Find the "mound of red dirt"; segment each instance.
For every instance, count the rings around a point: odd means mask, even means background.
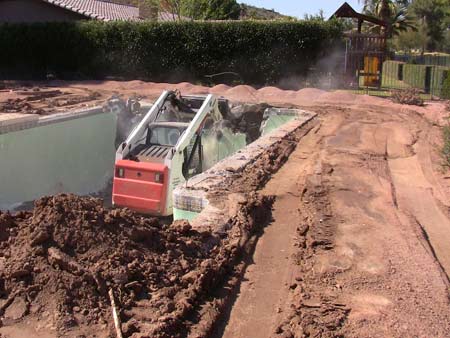
[[[271,200],[254,196],[241,205],[240,214],[230,220],[230,228],[227,233],[213,234],[208,231],[200,232],[193,230],[188,222],[180,221],[167,225],[160,224],[157,219],[141,217],[126,209],[105,210],[100,199],[81,197],[73,195],[59,195],[52,197],[45,197],[35,202],[34,212],[21,212],[15,215],[0,214],[0,326],[15,327],[21,322],[49,322],[47,326],[54,327],[53,336],[106,337],[114,333],[109,292],[113,290],[125,337],[185,337],[193,327],[203,335],[209,331],[222,305],[218,302],[208,302],[210,294],[221,285],[233,271],[242,248],[242,238],[253,232],[270,211]],[[104,333],[97,332],[97,327],[104,328]],[[204,317],[212,319],[204,321],[198,322]]]
[[[0,254],[4,267],[0,271],[0,296],[3,300],[0,310],[2,315],[16,298],[25,300],[25,310],[21,316],[25,316],[31,309],[39,315],[40,309],[57,313],[57,327],[61,332],[80,323],[86,324],[111,322],[110,302],[108,294],[109,289],[113,289],[122,310],[130,309],[138,299],[146,298],[153,290],[167,288],[187,288],[190,278],[179,278],[190,272],[195,271],[207,255],[203,244],[210,235],[197,233],[186,223],[175,223],[171,226],[161,225],[158,220],[140,217],[127,210],[104,210],[100,199],[78,197],[73,195],[60,195],[53,197],[46,197],[36,201],[33,213],[20,213],[14,216],[7,214],[0,214]]]

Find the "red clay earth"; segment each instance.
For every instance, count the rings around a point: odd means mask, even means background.
[[[2,265],[0,277],[0,292],[3,299],[0,310],[4,316],[3,324],[7,325],[30,315],[37,322],[46,321],[60,333],[69,332],[80,325],[80,331],[88,338],[93,331],[84,333],[83,327],[90,326],[107,329],[106,324],[111,322],[108,290],[113,289],[125,321],[129,318],[127,314],[137,302],[148,301],[148,308],[158,309],[148,312],[157,320],[166,317],[153,331],[151,336],[182,336],[183,324],[180,318],[189,308],[199,287],[193,284],[196,275],[201,273],[200,264],[206,262],[210,255],[206,246],[212,234],[193,231],[187,223],[179,222],[169,227],[159,224],[158,220],[139,217],[126,210],[104,210],[100,200],[69,195],[59,195],[38,200],[32,213],[4,214],[0,216],[2,233],[0,254]],[[127,335],[140,331],[139,325],[132,322],[126,322],[125,331]],[[178,294],[179,300],[176,304],[172,297]]]
[[[237,203],[236,214],[230,217],[227,228],[216,231],[193,230],[187,222],[175,222],[170,225],[161,225],[158,220],[141,217],[125,209],[105,210],[100,199],[63,195],[45,197],[35,202],[33,212],[5,213],[0,214],[0,261],[3,267],[0,277],[0,312],[4,326],[0,333],[13,337],[22,335],[25,325],[32,335],[71,336],[110,336],[113,332],[110,303],[107,292],[112,288],[117,298],[125,336],[140,337],[183,337],[187,335],[202,336],[212,331],[228,299],[210,298],[225,285],[233,289],[243,268],[239,257],[255,243],[249,240],[270,217],[271,197],[260,198],[253,192],[284,164],[293,148],[292,143],[304,133],[300,131],[267,149],[260,159],[250,166],[243,175],[213,190],[222,191],[236,190],[245,195],[245,199]]]
[[[227,274],[232,272],[239,252],[239,243],[243,234],[253,232],[270,209],[270,199],[259,199],[255,196],[241,205],[241,212],[230,221],[232,225],[226,234],[221,233],[220,237],[207,231],[195,232],[187,222],[175,222],[170,225],[161,225],[158,220],[140,217],[127,210],[104,210],[101,199],[83,198],[72,195],[58,195],[37,200],[32,213],[22,212],[15,215],[0,212],[0,262],[2,267],[0,275],[0,313],[5,336],[21,337],[25,331],[21,325],[26,323],[28,333],[32,335],[92,337],[106,337],[114,334],[108,290],[113,289],[123,322],[122,328],[126,337],[185,337],[191,326],[198,324],[200,317],[196,312],[205,310],[199,306],[212,290],[222,283]],[[208,331],[213,323],[205,322],[204,328],[196,326],[197,332]],[[218,305],[212,304],[212,309]]]
[[[432,123],[409,107],[404,107],[400,110],[376,105],[350,105],[345,107],[341,106],[319,106],[310,108],[320,114],[317,126],[302,138],[284,166],[273,175],[261,193],[275,196],[272,214],[273,221],[265,228],[243,278],[237,299],[217,337],[394,337],[450,337],[450,311],[448,275],[450,271],[450,184],[448,171],[442,167],[439,152],[442,146],[441,129],[436,123]]]
[[[179,90],[184,94],[206,94],[211,93],[225,97],[232,101],[252,103],[260,103],[264,102],[274,105],[308,107],[314,107],[330,105],[342,105],[346,106],[361,105],[374,105],[400,111],[406,109],[411,109],[421,114],[426,114],[430,120],[437,120],[442,124],[446,107],[438,102],[427,102],[426,107],[417,107],[403,106],[386,99],[365,95],[356,95],[346,91],[339,91],[330,92],[313,88],[304,88],[297,91],[289,90],[282,90],[275,87],[266,87],[257,89],[247,85],[241,85],[230,87],[222,84],[211,87],[205,87],[184,82],[176,84],[147,82],[135,80],[126,82],[116,81],[57,81],[37,82],[29,81],[23,82],[5,81],[3,85],[4,89],[0,89],[0,113],[16,112],[49,114],[96,105],[102,106],[108,98],[115,94],[126,97],[137,96],[150,100],[155,99],[160,96],[163,90]],[[24,110],[20,108],[9,109],[8,104],[17,100],[27,102],[31,108]],[[39,97],[36,93],[43,92],[43,97]]]
[[[255,196],[232,217],[226,232],[200,234],[193,231],[181,237],[209,250],[207,256],[193,259],[193,271],[214,272],[214,282],[186,284],[176,281],[177,293],[170,293],[164,282],[168,275],[162,272],[156,290],[149,289],[149,299],[134,299],[130,290],[115,281],[113,272],[123,265],[111,263],[107,258],[96,258],[107,267],[105,273],[115,289],[124,322],[124,331],[136,335],[204,337],[214,330],[217,337],[448,337],[450,312],[448,275],[450,270],[450,183],[448,171],[443,170],[439,150],[442,145],[441,127],[448,115],[442,102],[427,102],[424,107],[404,106],[384,99],[355,95],[345,92],[327,92],[315,89],[284,91],[274,88],[255,89],[248,86],[207,88],[184,83],[176,85],[131,82],[56,83],[62,92],[81,86],[105,96],[117,91],[127,96],[137,93],[154,99],[165,89],[180,89],[184,94],[214,92],[233,100],[245,102],[266,102],[273,105],[296,106],[317,112],[320,116],[313,129],[265,154],[255,167],[223,189],[231,192],[263,189],[259,194],[276,197],[272,212],[273,219],[260,236],[254,253],[242,262],[238,253],[242,237],[257,242],[248,231],[260,229],[268,215],[259,216],[262,210],[268,211],[270,204]],[[42,309],[34,312],[33,299],[20,294],[6,307],[5,302],[14,290],[28,290],[28,276],[14,284],[10,275],[2,275],[6,285],[15,285],[11,290],[5,290],[0,304],[11,317],[0,330],[3,335],[13,338],[15,333],[40,336],[29,330],[37,325],[49,325],[47,331],[69,336],[113,333],[108,298],[99,294],[95,280],[91,287],[96,293],[90,299],[98,300],[101,315],[85,325],[83,316],[71,329],[62,318],[75,317],[70,311],[55,319],[50,318],[56,307],[41,298]],[[3,214],[0,229],[0,238],[21,238],[19,228],[27,229],[29,240],[34,230],[30,213],[13,217]],[[5,244],[0,251],[0,266],[19,261],[22,254],[28,257],[34,248]],[[48,252],[49,244],[44,244],[44,255],[36,257],[44,262],[46,268],[67,274],[54,260],[55,251]],[[83,254],[56,247],[85,269],[96,267]],[[155,251],[144,242],[136,244],[124,233],[127,242],[137,245],[155,260]],[[293,152],[283,167],[272,169],[279,155],[285,157],[283,149]],[[184,297],[193,299],[186,313],[180,311],[176,302]],[[230,312],[226,312],[228,301],[241,280],[239,294]],[[118,243],[113,235],[105,252],[115,257],[116,250],[108,247]],[[178,264],[178,260],[156,252],[167,264]],[[160,233],[172,233],[169,227],[150,225]],[[44,288],[36,293],[46,295],[45,300],[52,299],[50,290]],[[20,254],[4,259],[4,253],[14,249]],[[19,276],[30,267],[18,264]],[[89,302],[84,302],[80,310],[90,310]],[[163,303],[151,303],[154,295]],[[120,220],[125,229],[132,224]],[[160,235],[164,243],[168,235]]]

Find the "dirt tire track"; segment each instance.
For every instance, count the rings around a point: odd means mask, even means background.
[[[290,241],[300,264],[287,263],[294,279],[284,278],[280,302],[244,317],[242,310],[228,323],[230,336],[243,337],[253,327],[252,318],[258,319],[261,312],[271,313],[278,324],[261,337],[408,337],[410,336],[447,338],[450,327],[448,320],[450,313],[448,283],[422,234],[420,226],[410,216],[415,214],[409,208],[405,209],[402,192],[391,169],[390,161],[399,161],[421,155],[417,151],[428,131],[420,115],[403,112],[399,113],[374,106],[368,112],[355,107],[339,110],[322,107],[321,126],[300,141],[300,148],[315,139],[315,147],[305,150],[307,154],[291,174],[292,182],[290,191],[293,196],[301,194],[299,201],[299,220],[296,240]],[[268,184],[282,185],[286,178],[280,178],[283,168]],[[258,273],[253,272],[246,284],[259,284]],[[402,177],[415,182],[414,171],[404,171]],[[273,205],[287,213],[292,202]],[[295,160],[298,147],[285,166]],[[303,183],[296,183],[298,175],[304,177]],[[428,162],[428,174],[434,170]],[[275,268],[281,273],[287,266]],[[438,197],[445,196],[437,187]],[[270,236],[266,239],[263,235],[261,241],[270,241]],[[261,275],[265,269],[259,267]],[[287,290],[288,298],[283,296]]]

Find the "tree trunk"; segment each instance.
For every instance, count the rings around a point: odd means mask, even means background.
[[[390,20],[392,15],[392,12],[389,0],[381,0],[379,15],[382,21],[384,21],[386,25],[384,30],[386,38],[390,38],[391,36],[391,24]]]

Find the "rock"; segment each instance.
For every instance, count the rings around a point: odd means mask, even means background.
[[[132,281],[134,282],[131,282],[125,285],[125,287],[133,290],[136,292],[140,292],[142,289],[142,284],[137,281]]]
[[[38,304],[32,304],[30,308],[30,313],[35,314],[39,312],[42,308],[42,306]]]
[[[173,228],[178,232],[182,234],[188,234],[189,232],[192,228],[188,221],[184,220],[173,221],[172,228]]]
[[[50,237],[49,233],[45,230],[39,230],[33,237],[31,242],[31,246],[34,246],[39,245],[47,241]]]
[[[129,282],[129,278],[128,274],[124,271],[117,271],[113,276],[113,281],[117,284],[123,285]]]
[[[306,299],[302,301],[302,305],[305,307],[314,308],[320,308],[322,303],[321,302],[320,300],[316,299]]]
[[[198,278],[199,272],[197,271],[190,271],[181,277],[182,281],[183,281],[187,282],[192,283]]]
[[[240,120],[242,117],[244,113],[244,110],[242,105],[238,105],[238,106],[231,108],[230,113],[230,117],[235,120]]]
[[[131,229],[130,233],[130,237],[133,241],[138,242],[142,242],[151,238],[153,234],[153,231],[150,229],[148,229],[140,227],[136,227],[136,228]]]
[[[122,324],[122,331],[125,336],[130,336],[134,333],[139,332],[140,328],[139,322],[138,321],[134,319],[130,319],[129,321],[124,324]]]
[[[12,303],[8,306],[5,312],[4,317],[8,319],[14,320],[18,320],[22,318],[27,314],[28,310],[28,305],[26,301],[23,297],[16,297]]]
[[[62,269],[76,275],[83,275],[84,271],[83,267],[66,254],[62,252],[56,248],[52,247],[48,249],[48,259],[49,263],[53,265],[58,265]]]
[[[206,260],[202,262],[201,262],[200,266],[205,269],[208,269],[212,267],[213,266],[213,262],[215,262],[211,259],[208,259]]]
[[[20,278],[28,276],[31,272],[30,269],[19,269],[17,270],[16,270],[11,273],[11,277],[14,278]]]
[[[186,270],[187,269],[189,268],[189,264],[187,260],[183,259],[181,259],[180,262],[181,267]]]

